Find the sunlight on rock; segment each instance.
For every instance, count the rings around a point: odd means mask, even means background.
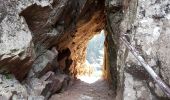
[[[79,100],[93,100],[93,97],[92,97],[85,95],[81,95]]]
[[[103,67],[104,51],[104,43],[105,37],[103,29],[100,34],[95,35],[89,42],[87,47],[86,60],[85,65],[84,63],[83,69],[85,73],[82,74],[77,76],[78,80],[79,78],[80,80],[90,84],[95,82],[99,80],[100,79],[102,79],[103,73]]]
[[[102,79],[103,74],[102,70],[95,70],[91,71],[90,69],[92,68],[89,68],[89,73],[87,73],[84,75],[78,75],[77,78],[84,82],[91,84],[94,83],[99,80]],[[87,65],[87,67],[88,67],[88,66]],[[90,74],[90,72],[91,72],[91,73]]]
[[[77,78],[84,82],[91,84],[94,83],[100,79],[102,78],[100,77],[88,76],[78,76]]]

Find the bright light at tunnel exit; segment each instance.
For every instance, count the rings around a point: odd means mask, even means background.
[[[99,80],[102,79],[103,75],[103,68],[104,52],[104,44],[105,36],[104,31],[103,29],[100,33],[100,34],[95,35],[89,42],[87,48],[86,57],[86,61],[83,67],[84,67],[84,70],[86,70],[84,74],[82,75],[78,75],[77,78],[84,82],[91,84],[94,83]]]

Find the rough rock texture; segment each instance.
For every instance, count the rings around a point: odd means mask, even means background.
[[[26,87],[20,84],[19,81],[17,81],[13,75],[7,74],[5,75],[0,75],[0,99],[3,100],[9,100],[10,98],[14,98],[14,94],[15,96],[15,98],[21,99],[26,97],[28,93],[27,92]]]
[[[169,2],[168,0],[163,1],[159,0],[146,1],[142,0],[138,0],[138,2],[135,0],[123,0],[125,1],[111,0],[113,1],[108,1],[107,5],[109,12],[111,9],[111,13],[107,13],[107,24],[110,24],[111,27],[107,26],[108,35],[106,41],[106,49],[109,51],[106,55],[106,61],[105,65],[106,65],[108,70],[111,70],[111,74],[109,75],[113,81],[112,81],[114,85],[114,89],[117,91],[117,95],[116,99],[133,100],[158,100],[166,100],[168,99],[158,86],[153,81],[147,73],[141,66],[131,53],[128,53],[128,51],[119,39],[120,33],[128,33],[127,40],[130,40],[131,44],[138,50],[140,54],[145,60],[155,71],[163,80],[169,86],[169,69],[168,65],[169,59],[168,52],[169,54],[169,36],[168,32],[169,28]],[[118,7],[119,11],[113,13]],[[116,46],[109,47],[109,45],[114,45]]]
[[[33,51],[32,36],[30,31],[29,30],[24,18],[19,16],[19,11],[17,7],[17,2],[15,1],[12,2],[8,0],[5,1],[1,0],[0,3],[0,9],[2,10],[0,13],[0,54],[0,67],[6,69],[7,67],[10,71],[11,72],[15,74],[15,75],[18,79],[22,79],[28,71],[29,70],[32,63],[34,57],[33,55]],[[21,73],[17,70],[22,70],[22,73]]]
[[[6,73],[10,73],[14,74],[17,79],[26,83],[23,84],[26,85],[29,96],[27,97],[30,99],[38,98],[43,99],[40,95],[40,92],[45,85],[46,84],[39,85],[42,81],[40,78],[49,71],[53,71],[60,74],[71,73],[75,76],[80,67],[80,65],[84,62],[86,45],[89,39],[103,28],[105,24],[104,11],[104,1],[100,0],[76,0],[21,0],[5,0],[7,1],[0,0],[0,56],[0,70],[2,74]],[[57,49],[58,54],[54,53],[52,48]],[[14,94],[13,98],[17,98]]]
[[[30,6],[23,10],[23,11],[19,14],[25,18],[30,30],[32,31],[35,48],[36,57],[38,57],[34,63],[33,68],[37,66],[42,66],[38,64],[43,63],[42,60],[38,63],[35,62],[38,61],[46,54],[43,53],[47,52],[47,48],[48,49],[50,50],[53,46],[57,49],[59,53],[58,60],[59,64],[58,66],[61,70],[66,72],[69,73],[69,67],[70,69],[72,74],[76,74],[81,64],[84,62],[86,46],[89,39],[95,34],[101,30],[104,26],[104,11],[103,9],[104,5],[104,1],[96,1],[98,2],[86,0],[78,1],[70,0],[72,1],[64,0],[54,0],[51,4],[50,6],[44,6],[46,7],[39,6],[36,4]]]
[[[53,74],[55,73],[50,71],[46,73],[46,74],[39,78],[30,78],[26,80],[22,84],[17,80],[16,79],[13,75],[9,74],[4,75],[0,75],[0,100],[35,100],[44,100],[48,99],[51,95],[57,92],[60,92],[66,90],[67,87],[71,85],[71,79],[68,75],[60,74]]]
[[[152,80],[146,72],[128,51],[119,39],[120,33],[126,33],[128,34],[127,38],[131,43],[137,49],[147,62],[163,80],[170,86],[170,67],[169,55],[170,48],[169,41],[170,34],[168,34],[170,30],[170,4],[169,0],[153,0],[149,1],[143,0],[67,0],[0,0],[0,72],[4,78],[5,73],[12,73],[16,78],[12,77],[11,79],[2,81],[7,85],[3,84],[0,90],[8,91],[9,95],[6,96],[6,93],[0,93],[2,94],[1,98],[5,98],[9,99],[11,97],[15,99],[21,98],[36,99],[44,99],[44,96],[39,96],[48,83],[47,81],[49,76],[45,78],[41,79],[49,71],[53,71],[54,77],[52,83],[50,83],[49,87],[57,85],[60,88],[65,78],[59,77],[57,76],[60,75],[70,74],[74,76],[79,73],[81,73],[81,67],[85,61],[85,53],[88,40],[90,39],[104,28],[106,33],[105,50],[105,70],[107,79],[109,80],[116,95],[115,99],[119,100],[123,99],[128,100],[145,100],[168,99],[164,93],[160,89]],[[22,96],[18,95],[13,91],[13,87],[8,89],[8,87],[11,83],[22,89],[17,90],[17,93],[21,93]],[[23,81],[24,86],[22,85],[16,80]],[[59,82],[60,78],[64,79]],[[11,96],[13,92],[14,96]],[[47,90],[48,91],[52,91],[54,90]],[[58,88],[54,91],[56,92]]]
[[[1,13],[1,30],[0,41],[1,39],[0,46],[1,44],[0,57],[1,57],[0,64],[2,67],[9,68],[12,73],[18,78],[16,79],[22,80],[28,72],[34,62],[34,66],[36,66],[35,64],[41,55],[43,56],[45,52],[49,49],[50,50],[54,45],[60,53],[68,47],[72,53],[73,57],[69,58],[73,61],[84,58],[85,54],[83,54],[82,58],[77,58],[77,52],[85,52],[87,41],[95,34],[101,30],[104,26],[104,15],[103,13],[104,1],[93,1],[85,0],[79,1],[69,0],[71,1],[65,0],[41,0],[43,1],[35,0],[26,0],[14,1],[9,0],[5,1],[0,1],[2,10]],[[77,49],[81,47],[81,50]],[[20,72],[22,69],[22,75]],[[17,66],[17,71],[16,69]]]
[[[169,8],[170,2],[167,0],[163,1],[155,0],[148,2],[141,1],[139,0],[137,9],[136,18],[133,27],[136,27],[130,30],[129,34],[132,34],[133,39],[132,39],[131,43],[135,46],[147,62],[163,80],[167,85],[170,85],[169,81],[170,79],[169,75],[170,70],[168,65],[169,61],[169,55],[168,57],[169,48],[170,50],[168,41],[170,41],[168,38],[169,36],[168,32],[169,28],[169,24],[170,17],[169,19],[170,10],[170,6]],[[147,91],[149,90],[146,88],[150,88],[150,90],[154,95],[158,99],[162,99],[160,98],[167,97],[165,95],[155,83],[150,79],[149,79],[142,73],[141,68],[137,67],[139,70],[138,74],[141,73],[145,78],[143,79],[147,80],[145,84],[143,85],[147,84],[149,86],[144,86]],[[140,66],[132,57],[130,53],[127,60],[127,63],[130,63],[137,66]],[[137,96],[137,98],[144,98],[142,94],[141,96]],[[132,75],[136,76],[133,71]],[[148,96],[148,97],[153,98],[152,96]],[[144,91],[140,94],[145,93]],[[143,88],[143,86],[140,87]]]
[[[40,77],[42,76],[49,71],[53,71],[57,70],[58,64],[57,60],[58,56],[58,52],[54,47],[52,50],[48,50],[43,54],[38,57],[34,62],[30,71],[29,72],[28,76],[30,77],[37,76],[35,77]]]

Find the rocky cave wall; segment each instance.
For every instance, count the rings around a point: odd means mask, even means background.
[[[117,0],[106,0],[106,6],[107,10],[106,21],[107,22],[106,27],[107,33],[106,41],[105,46],[106,44],[106,49],[105,62],[105,68],[109,71],[108,75],[110,78],[113,88],[116,92],[116,99],[118,100],[122,99],[127,100],[167,100],[169,99],[162,91],[158,86],[151,78],[134,57],[126,48],[124,44],[119,39],[122,33],[127,33],[127,40],[138,50],[140,54],[145,60],[154,70],[162,79],[168,86],[170,85],[169,80],[169,69],[168,65],[169,59],[168,53],[169,54],[169,23],[169,1],[167,0],[162,1],[160,0],[142,1],[144,0],[123,0],[125,1]],[[119,9],[119,11],[116,10]]]
[[[24,82],[29,83],[29,84],[22,85],[12,76],[10,80],[8,76],[0,75],[0,81],[7,83],[14,82],[13,87],[10,85],[8,89],[3,87],[0,86],[5,91],[9,91],[5,94],[8,98],[16,92],[11,91],[17,89],[20,98],[30,95],[34,95],[38,96],[41,94],[37,83],[44,83],[44,82],[49,74],[48,71],[58,71],[58,68],[54,67],[60,66],[60,73],[71,73],[73,76],[81,72],[81,66],[85,59],[85,52],[88,40],[90,39],[104,28],[106,33],[105,50],[105,68],[106,76],[110,83],[116,95],[115,99],[120,100],[134,100],[138,99],[140,100],[144,99],[149,100],[159,100],[168,99],[164,93],[160,89],[153,81],[141,66],[129,52],[119,39],[121,33],[127,33],[128,35],[127,39],[130,41],[133,46],[137,48],[141,55],[146,60],[148,64],[152,66],[156,73],[169,85],[169,74],[170,70],[168,66],[169,64],[169,33],[169,27],[170,13],[169,0],[163,0],[165,1],[157,0],[148,1],[138,0],[60,0],[0,0],[0,63],[1,73],[13,73],[17,79]],[[54,81],[56,77],[61,78],[66,76],[57,75],[53,77]],[[45,89],[43,94],[49,89]],[[28,89],[30,84],[32,88]],[[39,98],[44,98],[40,96]]]
[[[168,45],[169,37],[169,25],[168,27],[169,23],[170,5],[169,7],[170,2],[167,0],[163,1],[159,0],[155,0],[147,2],[141,1],[143,0],[138,0],[138,5],[137,9],[136,18],[133,27],[130,31],[129,33],[131,33],[132,39],[131,43],[135,46],[146,61],[155,71],[169,87],[170,83],[169,82],[170,79],[169,74],[170,70],[168,66],[169,60],[168,53],[169,55],[169,43]],[[127,77],[125,77],[125,80],[132,76],[134,78],[131,78],[130,85],[136,87],[141,87],[135,90],[134,88],[132,91],[136,92],[137,96],[134,96],[134,100],[136,98],[144,98],[143,95],[150,99],[160,99],[160,100],[164,99],[168,99],[165,94],[161,91],[157,84],[156,85],[148,75],[143,73],[144,71],[143,72],[144,69],[139,68],[140,66],[139,64],[135,63],[137,61],[132,57],[130,53],[128,56],[127,63],[124,65],[128,68],[125,68],[126,73]],[[127,97],[127,89],[125,88],[125,91],[124,95]],[[129,81],[125,81],[125,87],[127,86]],[[143,81],[141,81],[139,83],[138,79],[136,82],[136,78]],[[135,72],[133,72],[134,69],[139,69]],[[142,77],[137,74],[143,74]],[[128,65],[130,64],[131,66]],[[139,77],[134,77],[137,76]]]
[[[43,100],[43,98],[48,99],[52,94],[62,90],[62,88],[65,88],[66,83],[72,79],[66,74],[75,76],[76,74],[81,73],[81,64],[84,63],[85,57],[85,52],[88,41],[96,34],[104,28],[105,24],[104,3],[106,1],[100,0],[38,0],[9,0],[3,1],[1,0],[0,3],[1,12],[0,19],[0,65],[1,69],[0,80],[0,89],[2,90],[0,93],[0,98],[7,100],[11,98],[16,99],[24,99],[26,98],[31,99],[35,98],[38,99]],[[48,82],[52,81],[52,83]]]
[[[42,26],[39,21],[38,25],[34,24],[36,22],[37,24],[37,19],[38,15],[41,19],[42,12],[41,11],[45,12],[44,11],[45,8],[37,8],[38,9],[37,14],[38,14],[37,16],[35,12],[32,12],[32,9],[36,9],[33,4],[33,8],[29,7],[20,14],[25,17],[27,22],[32,30],[32,31],[36,33],[35,36],[38,35],[37,39],[36,37],[34,43],[39,45],[38,46],[38,47],[44,45],[46,49],[50,49],[55,46],[59,53],[57,61],[59,66],[62,71],[72,75],[75,76],[79,73],[82,73],[82,69],[81,69],[85,60],[85,54],[88,41],[89,40],[96,34],[101,30],[103,29],[105,24],[104,5],[104,1],[92,1],[86,0],[84,1],[65,1],[66,2],[65,7],[62,8],[58,15],[54,16],[57,18],[51,18],[50,20],[54,23],[47,24],[42,22]],[[42,38],[40,38],[43,42],[44,43],[42,43],[38,41],[37,43],[37,40],[40,36],[39,35],[42,34],[44,39],[44,33],[41,33],[43,30],[38,30],[42,27],[45,31],[44,32],[51,29],[60,32],[55,36],[57,37],[52,36],[50,39],[47,34],[47,39],[42,40]],[[30,72],[35,74],[35,70],[39,73],[42,69],[39,65],[33,64],[34,69]],[[58,5],[57,4],[57,8],[56,7],[52,13],[55,12],[57,15],[56,11],[60,5],[63,6],[62,4]],[[37,17],[34,19],[29,19],[33,16]],[[38,49],[38,53],[42,52]],[[43,71],[43,73],[47,72],[47,70]],[[39,28],[36,27],[40,24]],[[51,38],[53,38],[51,42],[50,43]],[[59,1],[62,3],[64,1]],[[49,18],[48,20],[47,18],[47,23],[49,20]],[[42,67],[45,67],[44,64]],[[49,43],[49,45],[47,44],[45,43]],[[42,76],[43,74],[39,75]]]
[[[58,59],[59,61],[59,65],[64,67],[60,69],[64,70],[66,66],[65,61],[66,60],[69,62],[67,67],[71,65],[71,72],[76,74],[78,68],[74,68],[75,66],[80,67],[82,62],[84,62],[85,55],[85,51],[88,40],[90,39],[102,29],[104,28],[105,21],[104,14],[104,1],[100,0],[84,0],[80,1],[70,0],[46,0],[40,1],[36,0],[16,1],[6,0],[8,1],[0,1],[2,10],[1,27],[1,41],[0,43],[1,47],[0,56],[1,54],[0,66],[4,68],[4,70],[9,70],[15,75],[17,79],[22,80],[27,74],[30,69],[29,76],[32,74],[41,74],[42,69],[49,65],[49,61],[46,58],[53,46],[57,48],[59,55]],[[63,53],[66,49],[68,54]],[[44,70],[43,74],[44,73],[48,70]],[[59,56],[61,55],[64,57]]]

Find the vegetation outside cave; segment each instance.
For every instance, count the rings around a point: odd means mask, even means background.
[[[88,83],[92,83],[103,77],[103,68],[104,52],[104,46],[105,36],[104,31],[103,29],[100,33],[100,34],[95,35],[91,40],[90,39],[87,46],[86,55],[86,61],[83,67],[84,67],[85,72],[81,74],[83,75],[78,75],[78,78],[83,81]]]

